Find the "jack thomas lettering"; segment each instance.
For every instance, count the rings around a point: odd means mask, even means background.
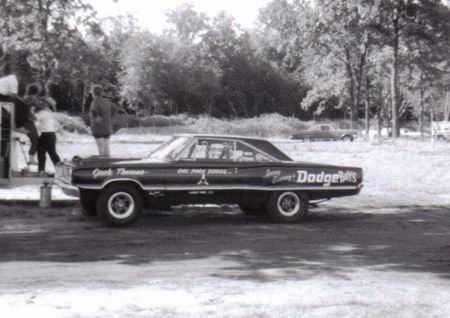
[[[110,168],[111,169],[96,169],[92,171],[92,175],[94,179],[101,178],[112,177],[113,175],[122,176],[141,176],[145,174],[145,170],[137,170],[131,169],[119,168],[114,171],[114,170]]]

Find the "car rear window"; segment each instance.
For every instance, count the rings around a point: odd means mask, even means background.
[[[275,158],[282,161],[292,161],[292,159],[275,146],[271,143],[267,141],[263,140],[251,140],[249,139],[244,141],[246,142],[261,150]]]

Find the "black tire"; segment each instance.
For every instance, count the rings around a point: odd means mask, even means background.
[[[114,226],[125,226],[134,223],[140,215],[143,207],[143,195],[134,185],[121,184],[113,185],[115,184],[109,186],[101,192],[97,200],[97,205],[96,205],[99,216],[109,225]]]
[[[97,216],[97,214],[96,203],[98,194],[96,191],[90,190],[80,189],[80,195],[81,213],[84,217],[91,218]]]
[[[345,136],[341,137],[341,140],[344,141],[348,142],[352,142],[354,141],[354,137],[350,135],[343,135]]]
[[[271,194],[270,198],[267,203],[267,212],[272,221],[276,222],[287,223],[292,223],[301,221],[308,213],[309,204],[309,200],[306,194],[299,193],[291,191],[285,191],[283,192],[275,192]]]
[[[243,204],[239,204],[240,208],[243,213],[249,216],[257,216],[264,215],[266,211],[264,206],[252,206]]]

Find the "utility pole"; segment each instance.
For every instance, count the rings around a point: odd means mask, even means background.
[[[370,124],[370,113],[369,115],[370,109],[370,85],[370,80],[368,76],[366,76],[366,91],[365,110],[365,124],[366,138],[369,138]]]
[[[446,94],[445,112],[445,117],[446,115],[445,119],[446,121],[450,121],[450,113],[449,96],[449,89],[447,89]]]

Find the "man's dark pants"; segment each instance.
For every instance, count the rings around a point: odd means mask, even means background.
[[[60,158],[56,151],[56,136],[54,132],[43,132],[39,138],[38,147],[38,163],[39,171],[45,171],[46,161],[46,153],[48,153],[54,165],[58,164],[60,162]]]

